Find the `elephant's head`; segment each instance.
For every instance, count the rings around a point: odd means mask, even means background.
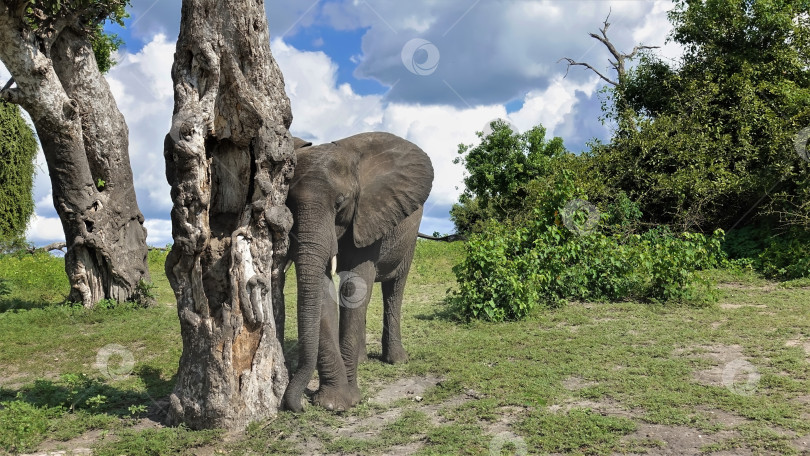
[[[423,205],[431,189],[433,172],[429,157],[417,146],[399,137],[385,133],[365,133],[331,143],[315,146],[300,140],[295,141],[298,160],[287,200],[295,221],[291,234],[291,252],[295,262],[298,287],[299,364],[285,395],[285,407],[299,411],[301,395],[316,366],[321,308],[327,301],[325,282],[330,279],[331,260],[337,253],[339,239],[349,236],[355,247],[361,248],[371,245]]]

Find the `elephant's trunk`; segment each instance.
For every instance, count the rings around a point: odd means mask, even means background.
[[[295,246],[295,259],[297,283],[298,366],[288,385],[283,401],[285,408],[294,411],[302,411],[301,398],[305,388],[312,376],[317,364],[322,308],[330,298],[325,285],[331,283],[329,275],[330,261],[337,249],[332,218],[313,208],[308,209],[299,207],[295,210],[297,227],[293,231],[293,242]]]

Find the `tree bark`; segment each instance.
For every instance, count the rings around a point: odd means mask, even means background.
[[[149,281],[144,218],[137,205],[128,153],[128,129],[106,81],[98,70],[90,41],[77,24],[66,23],[45,40],[31,31],[22,16],[23,8],[13,2],[0,1],[0,58],[11,73],[16,85],[4,87],[0,98],[18,104],[31,115],[45,155],[52,186],[54,203],[64,229],[67,246],[65,265],[71,287],[69,300],[91,307],[104,298],[123,301],[137,298],[140,281]]]
[[[283,293],[285,262],[292,217],[284,202],[295,165],[293,139],[288,130],[292,116],[282,76],[270,52],[268,28],[262,0],[183,0],[181,26],[172,73],[175,92],[175,106],[171,130],[166,138],[164,152],[173,201],[172,220],[174,245],[167,258],[166,272],[177,299],[184,348],[168,417],[171,424],[184,423],[194,429],[216,427],[242,430],[248,423],[275,415],[289,379],[282,354],[284,306]]]

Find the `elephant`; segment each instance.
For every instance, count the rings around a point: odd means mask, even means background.
[[[402,298],[415,247],[424,204],[431,190],[433,179],[433,168],[429,156],[413,143],[389,133],[375,132],[360,134],[326,144],[316,146],[295,137],[297,164],[286,202],[295,220],[290,235],[290,259],[295,264],[297,281],[298,365],[284,394],[283,407],[293,411],[302,411],[302,394],[317,367],[321,386],[312,398],[314,404],[336,411],[346,410],[361,401],[357,380],[357,366],[360,358],[365,356],[366,313],[374,281],[381,283],[384,306],[382,360],[389,363],[406,362],[409,356],[402,345],[400,323]],[[339,304],[332,277],[337,271],[340,275]]]

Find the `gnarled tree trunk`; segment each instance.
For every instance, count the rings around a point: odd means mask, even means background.
[[[67,248],[65,265],[71,287],[69,299],[89,307],[103,299],[127,300],[137,297],[139,282],[149,280],[144,219],[137,205],[128,153],[128,129],[105,80],[98,69],[90,41],[75,19],[58,22],[48,37],[32,32],[23,15],[28,2],[0,2],[0,57],[14,78],[15,86],[5,88],[0,94],[3,99],[18,104],[31,115],[45,155],[52,185],[54,203],[65,233]]]
[[[262,0],[183,0],[181,26],[172,73],[175,91],[175,107],[171,132],[167,135],[164,152],[173,202],[172,218],[174,245],[166,261],[166,272],[177,298],[184,347],[175,388],[171,398],[169,421],[195,428],[222,427],[241,430],[250,422],[275,415],[288,381],[282,350],[283,332],[283,270],[292,218],[284,203],[295,162],[292,138],[288,131],[292,116],[282,76],[270,52],[268,29]]]

